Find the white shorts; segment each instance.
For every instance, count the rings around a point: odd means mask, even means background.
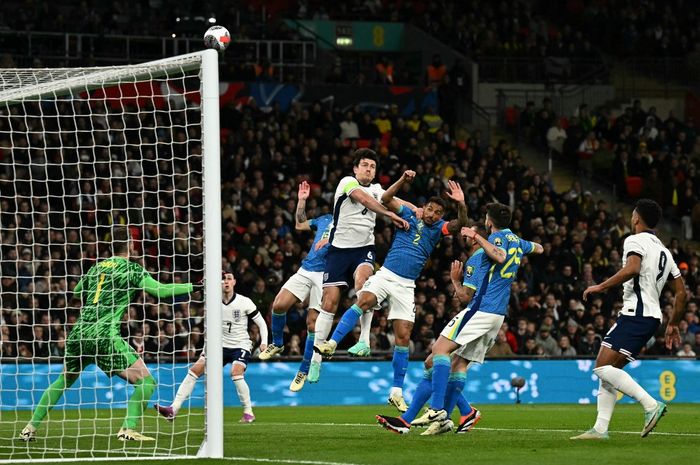
[[[358,291],[358,295],[364,292],[370,292],[376,296],[378,304],[388,299],[390,308],[388,316],[388,320],[403,320],[413,322],[415,321],[415,282],[397,275],[386,268],[382,267],[376,274],[368,278],[362,288]]]
[[[289,278],[282,287],[292,293],[299,301],[304,302],[308,296],[309,299],[309,308],[317,310],[321,309],[322,288],[323,280],[323,271],[313,272],[300,268],[296,273]]]
[[[504,320],[504,315],[464,309],[452,319],[441,332],[441,336],[451,340],[460,346],[453,354],[473,362],[482,363],[488,350],[494,345],[498,332]]]

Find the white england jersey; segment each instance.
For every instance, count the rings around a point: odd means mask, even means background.
[[[346,176],[339,183],[334,196],[333,219],[333,227],[331,231],[330,240],[331,245],[338,248],[358,248],[373,245],[375,240],[374,231],[376,220],[376,213],[366,208],[360,203],[353,200],[350,195],[355,189],[362,189],[380,203],[384,190],[380,185],[376,183],[366,187],[361,185],[354,176]]]
[[[678,278],[681,274],[671,254],[654,233],[650,232],[644,232],[627,237],[624,243],[623,268],[631,254],[641,257],[641,267],[639,275],[625,282],[623,286],[623,307],[621,315],[652,317],[662,319],[659,298],[669,275]]]
[[[252,349],[252,343],[248,331],[248,321],[258,314],[256,307],[252,300],[239,294],[235,294],[234,298],[229,303],[223,303],[222,311],[223,331],[222,339],[223,347],[228,348],[237,348],[244,349],[250,352]]]

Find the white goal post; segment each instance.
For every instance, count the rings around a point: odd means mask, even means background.
[[[200,381],[175,422],[168,422],[151,407],[154,402],[169,405],[188,367],[201,352],[204,340],[209,348],[221,348],[221,196],[218,51],[204,51],[141,64],[110,67],[50,69],[0,69],[0,277],[2,281],[0,357],[0,463],[72,462],[102,460],[143,460],[188,457],[223,458],[223,378],[221,350],[207,350],[205,381]],[[137,256],[129,255],[161,284],[204,282],[204,297],[197,293],[161,296],[130,287],[132,300],[121,323],[121,337],[146,363],[156,383],[149,405],[133,429],[155,438],[152,442],[118,442],[116,432],[134,418],[131,408],[150,399],[135,401],[129,397],[137,389],[114,375],[111,379],[101,372],[100,355],[81,359],[83,371],[75,384],[66,383],[62,396],[53,400],[48,414],[32,416],[57,380],[64,379],[62,361],[81,310],[73,298],[73,289],[93,265],[112,256],[115,225],[127,229]],[[38,424],[35,442],[25,442],[18,439],[27,422]]]

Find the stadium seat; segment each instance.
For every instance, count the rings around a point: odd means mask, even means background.
[[[632,176],[627,176],[626,181],[627,195],[631,198],[638,198],[641,194],[643,183],[642,177]]]

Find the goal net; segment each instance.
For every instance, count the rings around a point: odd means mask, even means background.
[[[142,266],[152,278],[163,284],[206,282],[206,302],[221,302],[220,192],[217,52],[211,50],[137,65],[102,68],[49,69],[0,69],[0,258],[2,289],[0,364],[0,462],[22,463],[60,459],[71,461],[99,458],[137,459],[203,455],[221,457],[221,354],[209,354],[207,363],[219,368],[200,381],[173,423],[158,415],[152,404],[170,405],[188,367],[201,353],[205,337],[214,348],[221,337],[220,306],[209,307],[199,292],[146,292],[138,279],[127,278],[128,289],[114,289],[116,280],[104,283],[105,272],[91,290],[88,270],[114,256],[114,230],[128,229],[131,247],[129,260]],[[80,360],[81,374],[62,394],[44,417],[35,413],[41,402],[53,396],[44,393],[63,376],[66,353]],[[119,378],[122,358],[132,364],[134,353],[145,362],[156,384],[150,399],[131,399],[137,390],[148,398],[148,389]],[[99,296],[102,288],[131,298],[120,324],[116,315],[111,326],[117,333],[85,329],[94,322],[81,313],[118,312],[117,297]],[[128,410],[133,429],[156,440],[144,442],[118,440],[117,434],[125,424]],[[36,425],[36,440],[27,443],[17,438],[29,422]],[[133,407],[145,409],[135,420]],[[69,335],[80,327],[81,340]],[[111,367],[115,373],[110,377],[102,371]],[[119,338],[131,348],[113,343]],[[73,292],[79,281],[84,289]]]

